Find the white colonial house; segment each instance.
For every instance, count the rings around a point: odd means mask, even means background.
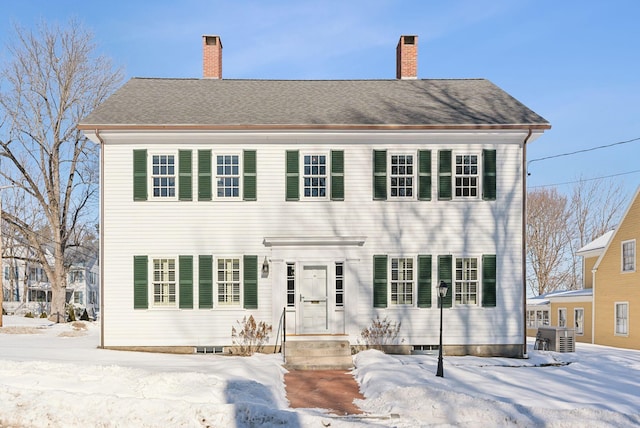
[[[524,225],[526,146],[551,127],[547,121],[489,81],[482,79],[417,79],[417,36],[401,36],[397,49],[397,79],[382,80],[243,80],[221,79],[222,47],[219,36],[203,36],[204,76],[200,79],[133,78],[79,124],[79,128],[101,147],[101,346],[108,348],[170,348],[229,347],[232,327],[248,314],[277,327],[285,311],[287,339],[336,337],[355,345],[375,317],[401,323],[399,339],[416,349],[437,349],[439,334],[438,284],[443,281],[451,287],[444,303],[444,347],[449,354],[521,356],[526,350],[525,312]]]

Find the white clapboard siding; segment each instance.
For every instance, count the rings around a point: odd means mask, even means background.
[[[103,285],[104,346],[169,346],[230,345],[231,326],[248,314],[277,326],[279,315],[285,303],[285,259],[312,253],[309,247],[272,248],[264,245],[265,237],[364,237],[364,244],[360,246],[317,248],[317,255],[346,259],[345,330],[353,344],[375,315],[402,322],[401,336],[410,344],[437,343],[439,315],[434,287],[432,308],[372,308],[372,259],[375,254],[406,256],[429,254],[433,256],[433,287],[437,286],[437,255],[470,256],[497,254],[498,305],[494,308],[452,308],[445,311],[448,344],[520,344],[523,335],[522,308],[522,165],[524,132],[475,132],[368,133],[282,134],[257,133],[250,135],[172,133],[147,135],[104,133],[102,181]],[[229,256],[257,255],[259,268],[266,256],[271,262],[269,277],[258,276],[258,310],[218,308],[198,309],[198,255]],[[194,309],[133,309],[133,255],[146,255],[150,258],[189,255],[194,257]],[[372,153],[373,149],[414,153],[419,149],[432,151],[432,201],[374,201],[372,195]],[[132,154],[134,149],[146,149],[149,154],[192,150],[193,201],[134,201],[132,193]],[[438,149],[477,153],[481,159],[483,149],[497,149],[497,201],[439,201],[437,197]],[[292,150],[329,153],[331,149],[344,151],[345,201],[285,201],[285,151]],[[214,153],[240,153],[244,149],[257,151],[257,201],[237,201],[215,200],[215,176],[213,183],[214,201],[197,201],[197,153],[198,149],[211,149]],[[215,175],[215,158],[211,159]]]

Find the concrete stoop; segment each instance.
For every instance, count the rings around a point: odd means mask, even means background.
[[[317,341],[310,340],[306,341],[287,341],[284,347],[284,352],[285,368],[292,370],[349,370],[353,368],[353,361],[349,342],[345,340]]]

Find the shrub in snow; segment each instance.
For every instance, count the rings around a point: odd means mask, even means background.
[[[248,356],[261,351],[264,345],[269,339],[269,335],[272,331],[272,326],[262,321],[257,323],[251,314],[247,319],[246,315],[241,322],[237,320],[238,328],[232,326],[232,340],[234,347],[229,351],[239,355]]]
[[[28,312],[26,313],[25,313],[24,317],[29,318],[34,318],[34,314],[32,312]]]
[[[42,312],[39,317],[42,318],[47,318],[47,314],[46,312]]]
[[[386,317],[381,320],[378,315],[375,320],[373,318],[371,325],[362,330],[361,335],[362,340],[367,347],[382,350],[383,345],[390,345],[397,344],[399,332],[401,327],[401,322],[393,322]]]

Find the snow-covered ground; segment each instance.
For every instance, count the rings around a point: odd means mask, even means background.
[[[46,320],[4,316],[4,327],[0,329],[0,427],[223,427],[272,426],[327,427],[380,426],[406,427],[425,426],[498,427],[640,427],[640,352],[577,343],[577,353],[562,353],[530,351],[528,360],[468,357],[445,357],[445,378],[435,377],[437,359],[435,355],[396,356],[369,350],[356,355],[354,374],[366,399],[356,402],[367,414],[360,417],[335,417],[320,409],[290,409],[286,398],[281,355],[256,355],[252,357],[236,357],[213,355],[176,355],[99,350],[99,324],[84,323],[86,328],[76,328],[71,324],[53,325]]]

